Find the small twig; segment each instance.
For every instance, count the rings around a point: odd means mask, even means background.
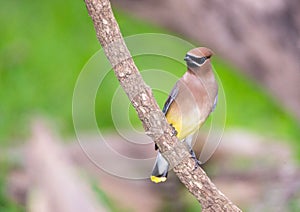
[[[236,206],[223,194],[222,194],[210,180],[204,171],[199,167],[195,169],[195,161],[189,157],[189,153],[187,148],[183,142],[179,142],[177,138],[172,133],[172,129],[168,124],[163,114],[157,104],[154,98],[150,87],[145,84],[123,40],[119,27],[112,12],[109,0],[85,0],[88,11],[93,21],[98,40],[104,49],[106,55],[113,67],[115,74],[124,90],[128,96],[138,115],[143,124],[146,134],[152,138],[168,161],[176,174],[181,181],[196,198],[201,203],[203,211],[240,211],[240,209]]]

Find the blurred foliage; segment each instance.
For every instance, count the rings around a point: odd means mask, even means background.
[[[0,11],[0,21],[2,28],[0,43],[0,53],[2,60],[0,67],[0,98],[2,103],[0,107],[0,140],[4,143],[11,143],[12,138],[20,138],[27,134],[30,115],[37,113],[44,113],[54,119],[63,133],[73,133],[72,122],[72,96],[75,83],[81,69],[92,54],[100,48],[92,24],[85,7],[84,2],[65,1],[63,6],[59,1],[52,1],[48,3],[13,0],[2,4]],[[243,76],[234,68],[216,56],[213,60],[213,64],[224,86],[227,104],[227,127],[242,127],[272,136],[295,140],[300,137],[300,131],[296,121],[266,94],[264,90],[248,78]],[[135,58],[136,63],[141,70],[150,69],[159,69],[168,71],[180,77],[186,69],[181,65],[171,59],[149,55]],[[114,11],[124,36],[148,32],[159,32],[166,33],[166,31],[137,20],[119,11]],[[95,109],[100,127],[112,128],[112,121],[110,115],[110,98],[97,99]],[[118,84],[111,71],[102,85],[107,93],[107,97],[112,96]],[[162,106],[166,96],[154,91],[160,105]],[[130,114],[134,124],[140,124],[136,117],[135,112],[131,110]]]
[[[12,138],[20,138],[27,134],[28,126],[28,122],[30,115],[37,112],[47,114],[55,119],[62,130],[69,132],[72,128],[71,106],[72,94],[76,78],[87,59],[100,47],[95,37],[94,30],[92,26],[83,1],[76,2],[70,1],[65,1],[63,5],[58,1],[45,2],[27,1],[19,1],[13,0],[6,2],[2,2],[0,10],[0,23],[2,27],[0,43],[0,55],[2,59],[0,66],[0,97],[1,101],[0,110],[0,139],[10,143]]]
[[[75,83],[82,68],[87,61],[100,47],[91,21],[88,15],[83,1],[74,1],[68,0],[63,2],[56,0],[47,2],[10,0],[2,2],[0,9],[0,23],[1,27],[0,42],[0,55],[1,59],[0,68],[0,145],[4,146],[13,145],[12,141],[28,136],[28,123],[32,114],[39,113],[45,114],[53,119],[63,134],[73,134],[72,113],[72,96]],[[274,101],[263,88],[259,86],[249,78],[241,75],[239,71],[221,59],[216,56],[213,60],[213,64],[223,84],[225,90],[227,106],[227,127],[240,127],[276,138],[282,138],[292,141],[296,151],[300,156],[300,145],[296,142],[300,135],[300,127],[290,114],[282,109],[280,103]],[[118,84],[111,71],[99,89],[104,89],[107,97],[103,98],[98,94],[95,108],[98,122],[100,126],[110,130],[113,126],[110,111],[110,101]],[[134,59],[141,70],[150,69],[160,69],[165,70],[180,77],[184,72],[184,67],[171,59],[154,56],[139,56]],[[152,25],[135,19],[129,15],[115,9],[116,17],[124,36],[140,33],[150,32],[171,33]],[[3,173],[1,170],[0,182],[0,211],[3,207],[8,211],[18,211],[18,206],[10,206],[10,201],[3,195],[4,183]],[[131,122],[139,129],[140,123],[131,106],[129,113]],[[167,95],[154,90],[155,95],[161,107]],[[5,167],[1,165],[1,169]]]
[[[201,206],[195,198],[189,193],[185,190],[185,193],[182,194],[185,194],[184,199],[186,209],[184,210],[187,212],[197,212],[202,210]]]
[[[11,212],[20,212],[25,211],[25,209],[24,207],[17,204],[6,195],[7,193],[7,187],[6,183],[7,181],[7,175],[9,172],[12,166],[6,161],[0,158],[0,166],[1,170],[0,175],[0,211]]]
[[[121,205],[116,204],[116,202],[103,191],[100,187],[95,184],[93,184],[93,189],[96,194],[100,202],[105,205],[105,208],[109,210],[111,212],[128,212],[132,210],[130,210],[125,208],[120,206]]]
[[[299,199],[294,199],[292,198],[289,203],[288,211],[296,211],[294,212],[299,211],[300,211],[300,204]]]

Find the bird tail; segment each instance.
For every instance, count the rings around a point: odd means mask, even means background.
[[[164,182],[168,179],[167,178],[168,173],[169,165],[166,159],[162,156],[160,152],[158,152],[155,164],[152,171],[151,178],[150,178],[152,182],[157,183]]]

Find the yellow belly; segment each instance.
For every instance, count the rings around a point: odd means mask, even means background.
[[[179,140],[181,140],[185,138],[189,135],[193,133],[201,127],[201,123],[199,115],[198,116],[196,112],[193,116],[193,114],[187,114],[184,117],[180,115],[177,114],[179,113],[168,113],[166,116],[166,118],[169,124],[173,126],[177,132],[177,136]]]

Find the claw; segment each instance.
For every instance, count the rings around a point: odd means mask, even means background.
[[[178,133],[175,128],[171,123],[170,125],[172,128],[172,134],[175,136],[177,136]]]
[[[190,150],[191,158],[193,158],[195,162],[195,165],[193,171],[197,169],[199,166],[200,168],[201,163],[197,158],[193,150],[192,149]]]

